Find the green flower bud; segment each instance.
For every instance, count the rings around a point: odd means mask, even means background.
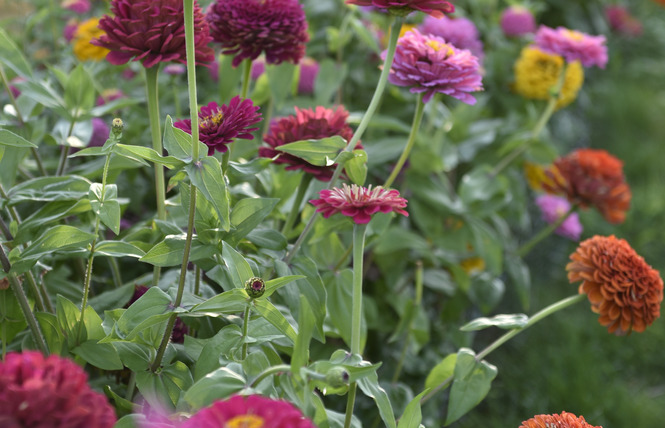
[[[122,133],[124,126],[122,119],[118,118],[114,118],[112,122],[112,133],[116,135],[118,135]]]
[[[342,387],[348,385],[350,377],[349,372],[344,368],[340,366],[336,366],[331,368],[326,375],[326,382],[331,386],[335,388]]]
[[[255,299],[260,297],[264,294],[265,290],[265,283],[263,279],[258,277],[252,277],[246,281],[245,286],[245,290],[251,298]]]

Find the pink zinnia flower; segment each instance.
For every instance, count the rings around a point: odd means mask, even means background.
[[[305,45],[309,40],[308,27],[303,7],[297,0],[218,0],[209,7],[207,14],[207,19],[210,24],[211,32],[214,41],[221,44],[223,54],[235,55],[232,64],[235,68],[245,59],[255,60],[263,51],[269,64],[279,64],[284,61],[298,63],[305,53]]]
[[[79,14],[83,14],[89,11],[91,7],[90,0],[63,0],[61,4],[63,8],[70,10]]]
[[[321,212],[324,217],[327,218],[334,214],[339,213],[352,218],[356,224],[367,224],[371,219],[372,215],[378,212],[388,213],[395,212],[404,215],[408,217],[408,213],[402,209],[406,207],[407,203],[407,199],[401,198],[398,190],[387,190],[380,186],[373,188],[371,186],[368,188],[358,186],[354,184],[350,186],[343,184],[341,188],[334,188],[330,190],[324,189],[319,192],[320,199],[308,201],[317,207],[316,211]]]
[[[500,20],[500,26],[505,35],[511,37],[519,37],[528,34],[534,33],[536,29],[536,23],[533,14],[527,9],[521,6],[510,6],[502,12]]]
[[[172,76],[184,74],[186,72],[186,68],[184,65],[180,64],[170,64],[166,66],[165,66],[163,71],[167,74],[172,75]]]
[[[247,139],[251,140],[255,137],[250,132],[256,131],[259,127],[249,127],[261,121],[261,113],[258,113],[259,107],[254,105],[251,99],[242,99],[236,95],[229,103],[221,106],[214,102],[202,107],[198,115],[199,123],[200,141],[208,146],[208,155],[212,155],[215,150],[223,153],[227,152],[227,145],[232,142],[234,138]],[[175,127],[191,134],[191,120],[187,119],[174,123]]]
[[[67,42],[71,42],[73,39],[77,29],[80,24],[80,21],[76,18],[70,18],[66,23],[63,29],[63,36]]]
[[[570,203],[565,198],[552,195],[542,195],[536,198],[536,203],[541,211],[543,220],[550,224],[554,223],[569,211],[571,207]],[[580,222],[578,214],[573,211],[568,217],[554,232],[560,235],[575,241],[579,240],[583,228]]]
[[[101,92],[101,94],[97,97],[96,101],[96,105],[99,106],[104,105],[111,102],[121,98],[125,98],[125,94],[119,89],[115,88],[110,88],[112,89],[107,89]]]
[[[314,424],[303,416],[302,412],[290,403],[282,400],[276,400],[256,395],[252,395],[245,397],[236,395],[226,400],[215,401],[211,406],[201,410],[188,420],[183,423],[180,428],[258,427],[269,428],[315,428]]]
[[[562,56],[569,62],[580,61],[584,67],[589,67],[595,65],[603,69],[608,61],[607,47],[605,45],[606,40],[604,36],[592,36],[578,31],[572,30],[562,27],[555,29],[542,25],[538,29],[535,38],[535,45],[540,49],[548,53]]]
[[[259,147],[258,156],[272,158],[277,157],[273,162],[287,165],[286,170],[296,170],[301,169],[310,174],[320,181],[329,181],[334,173],[334,166],[319,166],[313,165],[302,159],[277,150],[278,146],[302,140],[327,138],[338,135],[347,140],[352,139],[353,131],[346,122],[349,113],[342,105],[332,110],[318,105],[315,110],[295,108],[296,114],[272,122],[263,141],[271,147]],[[359,142],[355,148],[362,148]]]
[[[398,40],[394,61],[389,76],[389,81],[395,85],[410,87],[410,93],[424,93],[423,102],[428,102],[435,93],[443,93],[468,104],[475,104],[476,99],[468,93],[483,90],[478,59],[470,51],[454,47],[441,38],[433,35],[424,35],[415,29],[408,32]],[[385,58],[386,52],[384,51],[381,58]]]
[[[419,28],[422,34],[428,34],[440,37],[450,44],[459,49],[467,49],[481,61],[484,55],[482,41],[480,41],[478,29],[472,21],[464,17],[452,18],[445,16],[438,18],[427,16]]]
[[[111,51],[105,58],[114,65],[124,64],[131,60],[142,61],[144,67],[149,68],[160,63],[173,62],[186,63],[183,2],[179,0],[111,0],[111,7],[114,17],[104,16],[100,21],[99,26],[106,34],[90,43],[104,47]],[[211,40],[207,23],[197,2],[194,1],[194,12],[195,56],[197,63],[210,63],[214,58],[214,51],[207,45]]]
[[[442,17],[446,13],[450,13],[454,12],[454,6],[447,1],[441,0],[346,0],[346,4],[352,4],[360,6],[374,6],[380,8],[387,9],[392,13],[403,16],[415,10],[420,11],[435,17]]]
[[[633,37],[641,35],[643,31],[642,24],[637,18],[633,17],[627,9],[622,6],[615,5],[613,6],[607,6],[605,10],[609,25],[612,30],[618,33]]]
[[[25,351],[21,353],[9,352],[4,361],[0,361],[0,426],[9,428],[20,427],[45,428],[111,428],[116,421],[115,413],[103,394],[93,391],[87,383],[87,375],[83,369],[72,361],[55,355],[45,358],[41,353],[34,351]]]

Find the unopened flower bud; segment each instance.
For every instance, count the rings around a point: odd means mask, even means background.
[[[258,277],[253,277],[246,281],[245,286],[245,290],[251,298],[259,298],[264,294],[265,290],[265,283],[263,279]]]
[[[118,135],[122,133],[124,126],[123,120],[119,118],[115,118],[112,122],[112,132],[116,135]]]
[[[348,385],[350,377],[349,372],[341,366],[336,366],[331,368],[326,375],[326,382],[331,386],[336,388]]]

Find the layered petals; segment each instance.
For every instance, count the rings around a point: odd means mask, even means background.
[[[387,213],[394,212],[404,215],[408,217],[408,213],[404,209],[407,204],[407,200],[400,197],[398,190],[387,190],[380,186],[374,188],[370,187],[366,188],[354,184],[350,186],[343,184],[343,188],[324,189],[319,192],[320,199],[308,201],[317,207],[316,211],[322,213],[325,219],[334,214],[339,213],[352,218],[356,224],[364,224],[369,223],[373,214],[380,212]]]

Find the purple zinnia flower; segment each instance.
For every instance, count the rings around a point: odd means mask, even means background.
[[[320,199],[310,200],[309,202],[316,206],[316,211],[321,212],[325,219],[334,214],[339,213],[352,218],[355,224],[364,224],[369,223],[373,214],[380,212],[386,213],[395,212],[404,215],[408,217],[408,213],[404,209],[407,204],[407,200],[400,197],[398,190],[387,190],[380,186],[373,188],[371,185],[367,188],[353,184],[350,186],[343,184],[341,188],[324,189],[319,192]]]
[[[251,140],[255,137],[251,133],[259,127],[249,127],[261,121],[261,113],[258,113],[259,107],[254,105],[251,99],[242,99],[237,95],[229,103],[221,106],[214,102],[202,107],[198,115],[199,123],[200,141],[208,146],[208,155],[212,155],[215,150],[224,153],[228,150],[227,145],[232,142],[234,138],[247,139]],[[191,119],[177,121],[173,126],[191,134]]]
[[[558,27],[555,29],[542,25],[538,29],[535,38],[535,45],[544,52],[562,56],[569,62],[578,61],[585,67],[589,67],[595,65],[603,69],[608,61],[607,47],[605,45],[606,40],[604,36],[593,36],[577,31],[568,29],[564,27]]]
[[[71,11],[75,12],[79,14],[83,14],[89,11],[91,7],[90,0],[63,0],[61,4],[62,7]]]
[[[235,68],[245,59],[254,60],[264,51],[267,63],[272,64],[279,64],[285,60],[297,64],[305,54],[305,45],[309,40],[308,27],[303,7],[297,0],[218,0],[208,9],[207,19],[210,24],[210,32],[215,42],[220,43],[223,49],[222,54],[235,55],[232,64]]]
[[[80,23],[78,19],[76,18],[70,18],[66,23],[63,29],[63,36],[67,42],[71,42],[73,39],[77,29]]]
[[[105,16],[100,20],[99,26],[106,34],[90,43],[104,47],[111,51],[105,58],[114,65],[124,64],[131,60],[141,61],[144,67],[149,68],[163,62],[175,62],[186,63],[186,56],[183,1],[179,0],[111,0],[111,9],[115,17]],[[197,2],[194,1],[194,12],[195,56],[197,63],[208,63],[214,59],[214,51],[207,45],[211,40],[207,23]]]
[[[71,360],[55,355],[47,357],[36,351],[25,351],[21,353],[9,352],[4,361],[0,361],[0,426],[10,428],[30,427],[37,428],[111,428],[116,421],[115,413],[103,394],[93,391],[87,383],[87,375],[83,369]]]
[[[346,4],[352,4],[360,6],[374,6],[378,8],[387,9],[392,13],[399,15],[405,15],[416,10],[438,18],[444,16],[444,13],[450,13],[454,12],[454,6],[447,1],[441,0],[346,0]]]
[[[423,102],[427,103],[436,92],[446,94],[468,104],[475,104],[476,99],[468,93],[483,90],[478,59],[470,51],[457,48],[446,43],[445,39],[431,35],[424,35],[415,29],[408,32],[398,40],[394,61],[389,76],[389,81],[395,85],[410,87],[410,93],[424,93]],[[384,51],[381,58],[385,58],[386,52]]]
[[[536,29],[536,23],[533,14],[527,9],[521,6],[510,6],[502,12],[500,20],[500,25],[503,32],[506,36],[513,37],[519,37],[528,34],[534,33]]]
[[[567,199],[562,197],[551,195],[542,195],[536,198],[536,203],[541,211],[543,220],[550,224],[554,223],[558,220],[570,210],[571,206]],[[575,241],[579,240],[581,234],[583,230],[578,214],[574,212],[555,230],[555,233],[567,238]]]
[[[440,37],[458,49],[467,49],[481,61],[484,55],[482,42],[479,38],[479,33],[474,23],[465,17],[451,18],[445,16],[438,18],[427,16],[419,28],[422,34],[428,34]]]

